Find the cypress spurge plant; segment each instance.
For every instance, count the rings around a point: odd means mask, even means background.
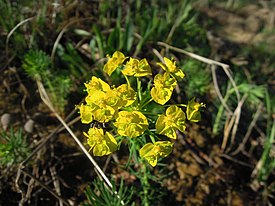
[[[23,65],[22,66],[25,71],[32,79],[42,81],[46,88],[56,110],[61,114],[63,113],[66,103],[66,98],[70,92],[71,81],[68,75],[62,74],[62,72],[58,72],[54,67],[49,56],[43,51],[39,50],[30,50],[24,57]]]
[[[19,163],[25,159],[30,153],[31,150],[26,138],[28,138],[23,133],[22,129],[20,129],[16,131],[12,128],[11,127],[10,131],[0,131],[0,165],[7,166],[15,165]]]
[[[77,106],[79,110],[82,123],[91,125],[90,129],[83,134],[87,137],[87,142],[94,156],[99,156],[108,155],[114,152],[118,149],[118,145],[124,140],[128,143],[131,154],[139,154],[139,157],[135,158],[136,164],[139,164],[144,175],[141,181],[144,189],[142,200],[144,205],[149,205],[148,192],[147,162],[154,168],[161,158],[167,157],[173,150],[173,143],[177,138],[177,131],[184,132],[186,128],[186,121],[197,122],[201,119],[201,109],[206,106],[202,103],[197,103],[193,97],[187,104],[167,104],[170,99],[178,81],[184,78],[185,75],[174,60],[164,57],[164,62],[157,64],[162,71],[154,76],[153,81],[149,81],[152,77],[152,71],[151,67],[146,59],[137,59],[125,56],[122,52],[116,51],[112,56],[108,56],[108,62],[103,66],[103,71],[112,78],[112,73],[119,69],[121,77],[125,79],[125,83],[120,85],[110,85],[98,77],[93,76],[90,81],[85,84],[87,95],[85,99],[85,103]],[[94,126],[99,124],[108,125],[107,127],[101,128]],[[150,82],[144,89],[142,82]],[[158,108],[158,112],[153,108]]]

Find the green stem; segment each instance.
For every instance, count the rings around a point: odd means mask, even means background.
[[[152,143],[155,143],[155,139],[154,136],[150,135],[150,140],[151,138]]]
[[[145,161],[140,162],[142,163],[142,170],[143,176],[141,180],[142,181],[143,189],[143,205],[148,206],[149,206],[148,191],[148,190],[150,187],[148,180],[147,168],[146,163]]]
[[[142,101],[141,88],[141,82],[139,78],[137,78],[137,88],[138,96],[140,103]]]
[[[129,80],[127,76],[122,73],[127,82],[128,86],[131,86]]]
[[[178,106],[187,107],[187,105],[185,104],[174,104],[172,105]],[[167,106],[173,106],[171,105],[164,105]]]
[[[150,98],[149,100],[140,106],[140,110],[141,109],[143,108],[153,100],[153,98]]]
[[[157,114],[155,114],[151,112],[144,111],[140,109],[139,110],[139,111],[146,115],[157,116],[159,115]]]

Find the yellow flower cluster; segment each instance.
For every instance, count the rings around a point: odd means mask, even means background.
[[[159,103],[159,104],[163,105],[168,101],[170,100],[173,91],[176,86],[177,82],[177,79],[183,79],[185,75],[180,68],[176,66],[176,62],[173,59],[171,60],[165,57],[164,56],[164,60],[165,64],[161,63],[158,63],[163,69],[166,72],[163,74],[157,74],[154,79],[154,86],[151,91],[151,95],[155,102]]]
[[[116,51],[111,57],[107,55],[108,59],[102,70],[110,76],[116,69],[120,69],[121,73],[125,78],[127,83],[117,86],[111,86],[100,78],[93,76],[89,82],[85,83],[87,94],[85,102],[78,106],[81,122],[85,124],[89,124],[94,122],[105,123],[110,122],[113,127],[112,133],[118,133],[114,137],[109,131],[104,133],[103,128],[91,127],[88,132],[83,134],[87,137],[87,142],[95,156],[100,156],[107,155],[117,150],[117,141],[115,137],[118,136],[133,138],[142,138],[145,140],[148,135],[153,142],[146,143],[139,150],[140,157],[146,159],[151,166],[156,166],[158,159],[168,156],[172,151],[173,143],[169,141],[159,141],[162,135],[175,140],[177,137],[176,130],[184,132],[186,128],[186,120],[197,122],[201,119],[200,111],[204,104],[195,102],[195,98],[188,102],[188,105],[172,105],[167,108],[164,114],[150,114],[159,116],[155,122],[151,119],[144,107],[153,100],[158,104],[163,105],[169,101],[176,86],[178,80],[182,79],[185,75],[173,59],[164,58],[164,63],[157,63],[164,71],[164,73],[160,73],[154,76],[153,86],[146,86],[151,90],[146,93],[150,96],[145,98],[148,102],[142,102],[141,97],[141,91],[139,78],[152,75],[151,67],[146,59],[137,60],[139,59],[125,57],[123,53]],[[136,77],[138,82],[136,92],[131,86],[129,78]],[[186,116],[181,106],[186,107]],[[150,135],[155,131],[156,135]],[[154,128],[149,128],[153,125]]]

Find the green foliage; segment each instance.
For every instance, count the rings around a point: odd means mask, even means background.
[[[135,195],[134,193],[135,200],[139,200],[143,204],[138,204],[141,205],[163,205],[163,201],[165,197],[170,196],[168,195],[165,187],[163,187],[163,183],[165,179],[175,173],[173,171],[169,171],[168,166],[167,164],[162,163],[158,163],[158,170],[157,172],[146,166],[146,162],[143,162],[144,165],[139,169],[138,170],[135,168],[137,164],[131,163],[132,164],[127,164],[125,168],[124,169],[128,171],[136,177],[140,182],[141,187],[136,188],[135,191]],[[133,154],[133,158],[137,158],[138,159],[138,155],[137,154]],[[141,159],[137,160],[138,161],[142,161]]]
[[[47,89],[50,97],[57,111],[63,113],[66,102],[66,98],[69,93],[71,84],[70,78],[66,75],[61,72],[63,71],[58,71],[54,70],[49,57],[46,53],[40,50],[31,50],[25,55],[22,67],[29,76],[35,80],[39,80],[43,82]]]
[[[174,42],[176,45],[179,44],[183,47],[190,47],[195,41],[196,43],[204,41],[202,30],[196,22],[196,15],[192,10],[191,1],[185,0],[178,3],[169,3],[153,1],[145,2],[138,1],[135,3],[123,6],[121,1],[114,2],[106,1],[101,2],[98,13],[98,17],[100,24],[93,24],[93,25],[90,31],[80,30],[75,31],[80,36],[91,37],[89,44],[92,58],[95,62],[99,58],[104,58],[106,54],[110,54],[117,50],[124,52],[133,52],[135,57],[142,51],[145,44],[150,41],[163,41],[169,43]],[[107,17],[115,19],[113,21],[107,20]]]
[[[25,55],[23,63],[23,68],[28,75],[35,80],[40,80],[40,78],[46,78],[50,75],[50,71],[49,69],[51,66],[51,61],[49,56],[44,52],[40,50],[31,50]]]
[[[12,127],[9,132],[3,131],[0,132],[0,164],[5,166],[9,166],[14,165],[19,163],[27,157],[30,153],[30,149],[29,145],[27,141],[27,137],[23,134],[22,129],[17,130],[19,131],[14,131]]]
[[[77,79],[84,75],[86,75],[89,67],[83,60],[83,58],[77,51],[72,44],[73,43],[66,43],[65,47],[60,44],[58,45],[57,50],[58,61],[61,65],[63,67],[68,69],[73,77]]]
[[[111,189],[107,188],[103,181],[98,178],[93,181],[92,185],[93,189],[89,186],[87,188],[85,192],[87,199],[88,200],[81,205],[86,206],[119,206],[123,205],[122,202],[126,205],[130,205],[133,192],[133,187],[129,188],[128,186],[124,185],[123,179],[122,178],[118,189],[116,186]],[[112,181],[112,185],[115,185],[114,181]]]
[[[263,100],[265,96],[266,87],[263,85],[255,85],[244,81],[239,85],[237,87],[238,89],[241,94],[246,94],[247,96],[247,106],[254,108],[260,104]],[[230,91],[233,92],[234,92],[232,88]]]
[[[13,29],[14,29],[17,24],[24,19],[24,15],[20,12],[21,6],[16,3],[12,3],[11,1],[7,0],[0,0],[0,24],[1,30],[0,37],[1,39],[0,44],[1,48],[7,48],[5,47],[9,45],[6,45],[9,32]],[[14,54],[15,56],[17,52],[23,52],[27,45],[24,35],[20,32],[14,31],[11,38],[10,39],[9,43],[11,43],[17,46],[14,46],[12,50],[9,50],[9,54]],[[0,55],[0,61],[1,59],[4,55]],[[4,49],[0,50],[5,51]]]
[[[269,176],[273,173],[274,173],[275,163],[275,158],[273,149],[274,145],[275,129],[275,119],[272,120],[272,114],[274,114],[275,107],[270,106],[275,104],[273,100],[273,103],[267,91],[266,94],[266,101],[268,117],[267,122],[267,130],[266,135],[267,133],[266,139],[264,143],[264,146],[262,154],[260,161],[259,170],[257,175],[257,179],[261,182],[267,183],[266,182]]]
[[[208,91],[211,80],[210,71],[202,67],[206,66],[197,61],[193,60],[189,60],[187,61],[182,63],[182,69],[186,75],[184,79],[184,84],[183,88],[186,93],[188,98],[199,95],[202,96]]]
[[[0,14],[1,12],[0,19],[0,23],[5,32],[7,32],[12,29],[15,25],[14,18],[7,18],[5,17],[9,16],[11,17],[15,9],[12,6],[10,1],[6,0],[0,0]]]
[[[258,105],[262,102],[265,97],[266,86],[262,85],[257,85],[250,83],[246,82],[246,80],[242,79],[241,80],[239,76],[236,81],[236,82],[240,84],[236,86],[241,96],[246,95],[245,104],[246,108],[253,113],[257,108]],[[225,111],[223,104],[217,103],[218,110],[213,127],[213,134],[216,135],[221,131],[224,125],[226,116]],[[235,105],[235,107],[237,103],[236,100],[235,92],[234,88],[230,87],[228,87],[225,92],[224,99],[225,103],[230,107]]]

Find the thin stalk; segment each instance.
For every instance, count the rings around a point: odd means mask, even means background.
[[[140,103],[142,101],[141,88],[141,82],[139,78],[137,78],[137,88],[138,92],[137,90],[138,94],[138,96]]]
[[[176,106],[187,107],[187,105],[185,104],[172,104]],[[166,105],[169,106],[173,106],[171,105]]]
[[[127,82],[128,86],[132,86],[131,85],[127,76],[122,73]]]
[[[154,136],[150,135],[150,138],[153,144],[155,143],[155,139]]]
[[[140,106],[140,110],[141,109],[143,108],[153,100],[153,98],[150,98],[149,100]]]
[[[141,163],[142,163],[142,171],[143,175],[141,181],[141,182],[143,186],[143,205],[145,206],[149,206],[148,192],[148,188],[150,188],[149,181],[148,183],[147,169],[146,164],[143,160]]]

